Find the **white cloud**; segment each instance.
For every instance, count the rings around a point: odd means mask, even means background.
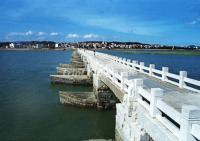
[[[28,36],[33,35],[33,32],[30,30],[26,32],[11,32],[7,35],[12,36]]]
[[[196,18],[196,19],[189,23],[189,24],[194,25],[200,23],[200,18]]]
[[[54,32],[50,33],[50,36],[58,36],[60,34],[57,32]]]
[[[38,34],[36,35],[41,36],[47,34],[44,32],[38,32]]]
[[[23,33],[17,32],[11,32],[7,35],[11,36],[22,35],[23,35]]]
[[[161,35],[161,33],[163,33],[171,29],[171,25],[170,27],[167,21],[156,21],[147,21],[142,19],[138,16],[129,17],[129,18],[123,16],[117,15],[110,15],[104,16],[88,13],[86,12],[88,11],[81,12],[77,12],[76,10],[76,15],[78,16],[72,16],[68,14],[63,14],[62,16],[65,18],[67,18],[77,23],[80,23],[87,26],[97,27],[103,29],[110,30],[115,32],[128,33],[140,35],[150,36],[154,35],[153,36]],[[84,13],[84,16],[80,16],[83,15]],[[177,26],[179,25],[174,25]]]
[[[77,34],[71,33],[67,35],[66,38],[77,38],[81,37]]]
[[[8,36],[29,36],[33,35],[38,36],[42,36],[46,35],[53,36],[57,36],[61,34],[62,33],[54,32],[49,33],[41,31],[37,32],[34,33],[34,32],[30,30],[26,32],[12,32],[8,33]]]
[[[100,36],[96,34],[86,34],[82,36],[84,37],[82,38],[89,39],[94,38],[98,38]]]
[[[30,30],[26,32],[25,33],[26,36],[33,35],[33,32]]]
[[[35,39],[39,40],[43,40],[47,39],[46,36],[39,36]]]
[[[195,25],[196,23],[197,25],[197,21],[193,20],[195,21],[190,22],[189,24]]]
[[[167,26],[161,22],[157,21],[158,22],[150,22],[140,21],[136,19],[138,18],[132,18],[132,19],[127,21],[127,20],[122,17],[116,16],[109,17],[93,16],[90,15],[87,19],[84,20],[85,24],[91,26],[98,27],[104,29],[108,29],[116,32],[127,33],[132,33],[140,35],[144,35],[148,36],[153,35],[158,35],[166,30],[167,30]]]
[[[91,34],[93,33],[81,35],[75,33],[71,33],[67,35],[66,38],[76,38],[89,39],[100,38],[104,38],[96,34]]]

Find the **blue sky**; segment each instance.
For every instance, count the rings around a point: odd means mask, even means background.
[[[0,0],[0,41],[7,41],[32,40],[74,41],[97,40],[114,41],[136,41],[148,43],[173,44],[177,45],[200,44],[200,0]]]

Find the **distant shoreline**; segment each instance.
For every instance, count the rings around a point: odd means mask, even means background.
[[[94,50],[98,51],[99,49],[99,51],[104,50],[111,50],[122,51],[128,53],[134,54],[135,52],[133,51],[165,51],[176,52],[191,51],[189,52],[193,51],[197,51],[200,52],[200,50],[198,49],[196,50],[187,48],[185,49],[173,49],[175,50],[169,49],[164,49],[166,48],[162,49],[161,48],[157,49],[153,48],[154,49],[149,48],[145,49],[145,48],[118,48],[111,49],[103,48],[98,48],[96,49],[93,48],[89,49],[85,49],[88,50]],[[51,50],[58,51],[63,51],[68,50],[75,49],[77,48],[58,48],[54,49],[44,48],[0,48],[0,51],[53,51]],[[143,53],[141,52],[136,52],[139,53]]]
[[[132,54],[144,54],[159,55],[180,55],[195,56],[200,56],[200,50],[141,50],[135,51],[131,50],[133,51],[122,51],[123,53]]]
[[[73,48],[66,48],[68,49],[61,48],[55,49],[43,48],[39,49],[31,48],[0,48],[0,51],[49,51],[53,50],[62,51],[66,50],[70,50]]]

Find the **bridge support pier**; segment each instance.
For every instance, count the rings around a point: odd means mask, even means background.
[[[115,96],[113,92],[100,80],[100,76],[99,73],[94,73],[93,76],[93,90],[95,94],[97,101],[97,108],[100,109],[104,109],[115,108],[115,104],[119,101]]]

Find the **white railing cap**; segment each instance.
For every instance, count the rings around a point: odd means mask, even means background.
[[[181,71],[179,72],[181,76],[187,77],[187,71]]]
[[[150,67],[154,67],[155,69],[155,64],[149,64]]]
[[[144,65],[144,62],[140,62],[140,65]]]

